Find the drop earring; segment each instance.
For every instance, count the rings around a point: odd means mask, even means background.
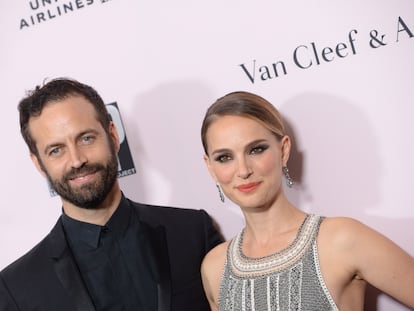
[[[286,179],[286,184],[290,189],[293,186],[294,182],[293,180],[289,174],[289,170],[287,166],[283,166],[282,170],[284,175]]]
[[[225,200],[224,195],[222,191],[219,183],[216,183],[216,186],[218,190],[219,195],[221,202],[225,203],[224,202]]]

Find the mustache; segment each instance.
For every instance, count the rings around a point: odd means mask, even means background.
[[[85,175],[97,172],[98,171],[106,169],[103,165],[99,164],[86,164],[78,168],[73,168],[63,176],[63,180],[66,181],[70,180],[79,176],[80,175]]]

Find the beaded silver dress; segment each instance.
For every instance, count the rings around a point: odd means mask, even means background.
[[[226,261],[220,287],[218,306],[219,311],[289,311],[293,310],[316,311],[338,310],[323,280],[319,265],[316,239],[323,217],[315,215],[307,215],[299,230],[295,239],[288,247],[269,256],[258,258],[248,258],[242,252],[243,230],[229,244]]]

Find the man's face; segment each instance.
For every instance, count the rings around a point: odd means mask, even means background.
[[[29,130],[36,143],[36,147],[38,151],[38,156],[32,155],[32,159],[40,171],[44,174],[55,191],[61,196],[62,200],[81,208],[92,209],[98,209],[113,187],[117,179],[118,163],[116,154],[118,146],[118,140],[115,127],[111,124],[108,135],[97,119],[94,107],[84,98],[80,96],[72,96],[65,99],[50,103],[44,108],[40,116],[31,118],[29,122]]]

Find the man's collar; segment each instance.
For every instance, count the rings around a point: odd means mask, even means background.
[[[131,208],[126,198],[122,196],[120,203],[116,210],[106,224],[102,226],[81,221],[71,218],[62,211],[62,221],[65,232],[70,241],[75,244],[79,242],[83,242],[96,249],[99,245],[99,242],[102,231],[112,232],[116,235],[122,236],[129,225]]]

